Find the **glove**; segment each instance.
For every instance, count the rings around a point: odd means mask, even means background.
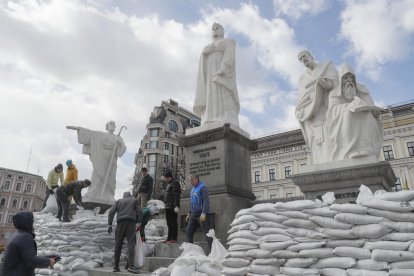
[[[49,189],[49,194],[54,194],[54,193],[53,189]]]
[[[206,220],[206,214],[202,213],[204,214],[201,214],[200,219],[201,222],[205,222]]]
[[[112,232],[112,227],[110,224],[108,227],[107,233],[108,231],[108,234],[111,234]]]
[[[185,222],[188,222],[190,218],[190,214],[187,214],[186,219],[185,217]]]
[[[79,205],[77,205],[78,210],[79,210],[83,211],[84,209],[84,207]]]
[[[174,212],[178,214],[179,212],[179,207],[175,207],[174,210]]]

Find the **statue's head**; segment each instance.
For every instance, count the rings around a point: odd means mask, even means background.
[[[315,63],[312,54],[307,50],[302,50],[298,55],[298,60],[308,68],[313,66]]]
[[[113,133],[115,131],[116,127],[116,125],[114,121],[108,121],[106,124],[106,130],[109,132]]]
[[[341,69],[341,85],[343,95],[349,100],[353,100],[356,95],[356,84],[355,75],[351,66],[347,64],[342,64]]]
[[[224,29],[222,25],[218,23],[214,22],[212,26],[212,38],[213,40],[217,40],[223,38],[224,38]]]

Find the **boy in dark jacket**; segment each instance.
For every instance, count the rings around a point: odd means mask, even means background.
[[[153,189],[153,179],[148,173],[147,168],[142,168],[141,170],[142,178],[140,184],[138,188],[138,194],[137,196],[140,203],[141,208],[147,207],[148,200],[150,199]]]
[[[86,179],[82,181],[76,181],[70,182],[63,186],[60,186],[56,191],[56,196],[58,207],[58,212],[57,217],[60,221],[63,213],[63,222],[70,222],[69,217],[69,207],[70,203],[68,197],[72,196],[78,206],[83,208],[81,191],[82,189],[90,186],[91,184],[90,180]]]
[[[18,231],[16,235],[12,238],[7,247],[5,253],[3,267],[1,275],[6,276],[35,276],[34,269],[37,268],[46,268],[50,266],[52,269],[56,261],[55,257],[51,258],[47,257],[37,256],[37,245],[34,239],[35,236],[33,226],[34,218],[32,212],[20,212],[13,216],[13,224]]]
[[[137,274],[140,272],[134,265],[134,261],[136,238],[136,223],[141,223],[142,216],[140,206],[138,200],[132,197],[131,192],[125,192],[122,199],[116,201],[109,211],[108,218],[108,233],[112,234],[112,224],[115,214],[117,214],[117,225],[115,233],[115,242],[114,263],[115,261],[113,272],[120,272],[119,264],[123,241],[126,237],[128,248],[128,271]]]
[[[179,212],[181,191],[181,187],[178,181],[172,177],[171,172],[167,172],[164,176],[167,182],[167,185],[165,195],[165,204],[166,218],[168,229],[168,235],[166,243],[177,243],[178,227],[177,215]]]

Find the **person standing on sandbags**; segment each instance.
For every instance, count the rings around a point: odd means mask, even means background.
[[[58,207],[58,212],[57,217],[60,221],[63,213],[63,222],[70,222],[69,215],[69,207],[70,203],[68,197],[72,196],[79,208],[83,208],[81,190],[90,186],[92,181],[86,179],[82,181],[76,181],[70,182],[63,186],[60,186],[56,191],[56,196]]]
[[[165,193],[165,206],[166,218],[168,229],[168,236],[165,242],[170,244],[177,243],[178,227],[178,216],[180,204],[181,191],[181,187],[179,183],[173,176],[170,172],[165,172],[164,176],[167,182],[167,185]]]
[[[48,188],[46,191],[46,195],[42,209],[44,209],[46,205],[46,203],[48,199],[51,194],[54,194],[54,189],[58,188],[59,186],[59,179],[60,181],[60,185],[63,186],[64,184],[63,164],[59,164],[53,168],[48,174],[48,179],[47,177],[46,183]]]
[[[124,239],[127,238],[128,252],[128,261],[127,270],[132,273],[139,274],[139,270],[134,265],[134,261],[136,238],[136,224],[141,223],[142,215],[140,205],[137,199],[133,198],[130,192],[125,192],[122,199],[117,200],[111,208],[110,208],[108,216],[108,234],[112,234],[112,224],[115,214],[117,214],[117,226],[115,232],[115,237],[114,266],[113,272],[120,272],[119,264],[122,247]]]

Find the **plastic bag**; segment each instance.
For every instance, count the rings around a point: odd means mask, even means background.
[[[213,239],[212,244],[211,251],[208,257],[214,260],[221,261],[225,259],[225,257],[228,253],[226,249],[220,242],[217,238],[216,238],[214,229],[210,229],[208,233],[206,235],[207,237],[211,237]]]
[[[58,211],[58,207],[56,198],[55,194],[50,194],[47,201],[46,200],[46,205],[44,209],[40,212],[44,213],[48,213],[50,212],[54,214],[55,215],[57,215]]]
[[[135,247],[134,266],[140,268],[141,267],[144,265],[145,257],[144,247],[143,243],[141,239],[140,233],[138,230],[136,233],[136,243]]]
[[[333,204],[336,199],[334,193],[335,192],[328,192],[326,193],[322,196],[322,200],[324,205],[329,205]]]
[[[372,199],[374,195],[373,194],[371,190],[366,186],[365,185],[361,185],[359,189],[359,194],[356,200],[356,203],[359,204],[360,204],[365,201]]]

